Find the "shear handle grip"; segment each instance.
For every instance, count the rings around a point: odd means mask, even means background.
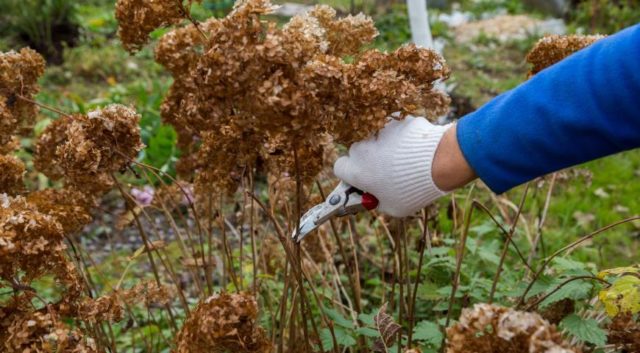
[[[372,210],[378,207],[379,201],[374,195],[366,192],[362,194],[362,206],[368,210]]]

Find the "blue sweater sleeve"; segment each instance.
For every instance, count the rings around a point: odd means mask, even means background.
[[[463,154],[478,176],[496,193],[501,193],[515,186],[548,173],[622,151],[640,147],[640,25],[636,25],[603,39],[539,73],[516,88],[497,97],[476,111],[462,118],[457,124],[457,137]]]

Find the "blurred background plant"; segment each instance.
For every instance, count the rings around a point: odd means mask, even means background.
[[[0,3],[0,37],[13,36],[18,40],[42,53],[49,62],[56,63],[62,62],[62,53],[65,46],[73,46],[78,42],[79,28],[75,1],[67,0],[5,0]]]
[[[574,2],[575,10],[569,14],[570,19],[580,26],[584,28],[590,33],[606,33],[604,34],[614,33],[624,28],[640,22],[640,1],[636,0],[577,0]]]

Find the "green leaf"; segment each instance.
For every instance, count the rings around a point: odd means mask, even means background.
[[[354,345],[358,342],[352,336],[348,334],[346,330],[340,327],[335,327],[334,332],[336,340],[338,346],[349,347]],[[320,331],[320,338],[322,346],[325,351],[332,351],[334,348],[333,340],[331,332],[328,328],[325,328]]]
[[[529,291],[525,299],[527,300],[534,296],[545,292],[553,288],[553,279],[547,276],[542,276],[538,278]],[[526,288],[526,284],[523,282],[523,289]]]
[[[576,280],[566,284],[559,289],[543,301],[540,305],[541,309],[542,308],[559,301],[565,299],[581,300],[589,297],[593,285],[589,282],[585,280]],[[554,286],[550,286],[554,289],[559,285],[567,279],[559,279],[555,281]]]
[[[379,332],[371,328],[367,327],[359,327],[356,331],[358,334],[364,336],[369,337],[376,338],[380,337]]]
[[[439,292],[439,287],[437,284],[430,282],[424,282],[419,285],[418,290],[418,295],[420,299],[427,300],[437,300],[442,299],[447,297]]]
[[[500,257],[496,254],[500,252],[495,249],[488,247],[481,247],[478,251],[478,255],[481,259],[493,264],[498,265],[500,261]]]
[[[438,325],[432,322],[428,321],[421,321],[415,326],[413,334],[413,338],[416,340],[423,341],[432,345],[437,346],[441,344],[443,337],[442,333]]]
[[[575,314],[571,314],[563,319],[560,324],[560,327],[583,342],[591,343],[597,346],[605,346],[607,339],[607,333],[601,328],[600,328],[597,321],[593,319],[584,319]]]
[[[324,311],[335,324],[348,329],[354,329],[354,326],[352,321],[344,317],[334,309],[324,307],[326,308],[323,308]]]
[[[154,135],[150,137],[147,148],[145,150],[145,161],[150,164],[158,168],[162,167],[169,163],[176,153],[176,148],[177,134],[171,125],[161,125],[156,131]]]
[[[324,351],[331,351],[334,349],[333,340],[331,333],[331,331],[327,328],[325,328],[320,331],[320,338]]]
[[[451,249],[452,248],[442,246],[440,247],[433,247],[431,250],[430,256],[436,257],[441,256],[446,256],[450,255]]]
[[[354,346],[357,343],[355,339],[351,335],[347,333],[347,331],[341,328],[338,327],[334,329],[334,331],[336,336],[336,340],[338,344],[338,345],[346,347]]]
[[[557,257],[553,259],[553,267],[558,269],[565,270],[582,270],[586,268],[585,264],[581,262],[576,261],[569,259],[558,257]]]
[[[492,221],[488,221],[484,223],[470,228],[470,231],[474,233],[478,236],[482,236],[491,232],[497,229],[497,227]]]
[[[368,314],[366,313],[361,313],[358,315],[358,319],[366,325],[369,326],[374,326],[374,318],[375,314],[373,313]]]

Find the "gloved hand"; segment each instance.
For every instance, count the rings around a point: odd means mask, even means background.
[[[351,185],[374,195],[379,201],[378,210],[395,217],[405,217],[413,214],[447,193],[438,188],[433,181],[431,169],[435,153],[443,134],[450,128],[451,124],[443,126],[433,125],[423,118],[409,116],[402,120],[392,120],[375,136],[363,141],[355,143],[350,147],[348,156],[341,157],[334,163],[334,172],[336,176]]]

